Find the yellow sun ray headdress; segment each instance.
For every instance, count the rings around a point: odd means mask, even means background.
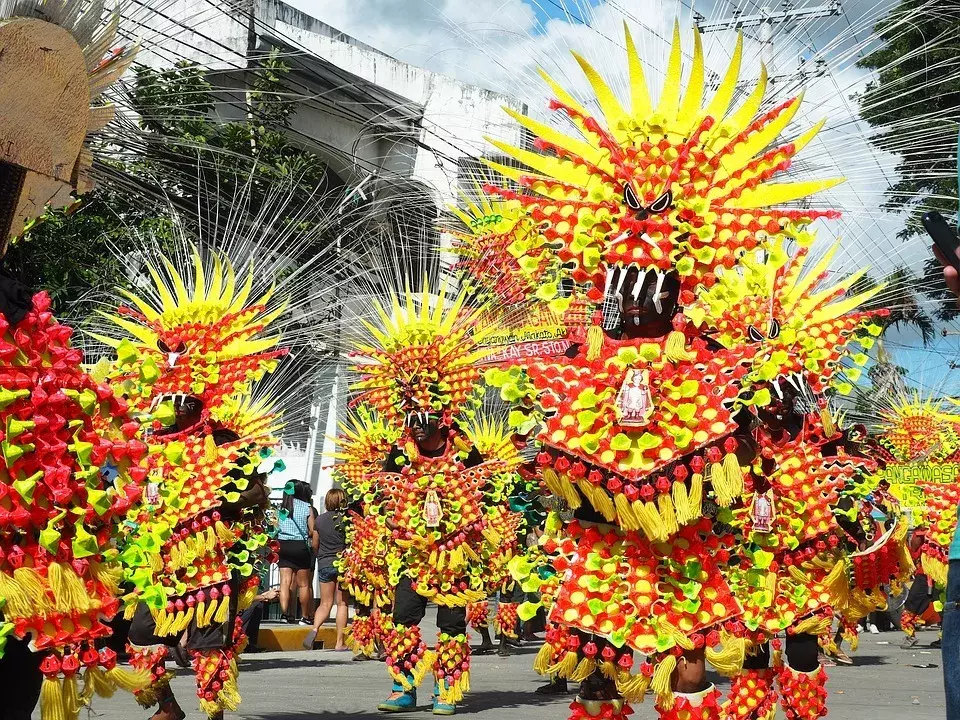
[[[906,463],[913,462],[942,462],[960,450],[960,414],[945,409],[940,398],[922,398],[918,391],[914,391],[906,397],[896,400],[891,407],[880,411],[881,423],[878,442],[890,455],[888,462]],[[958,404],[951,399],[951,403]]]
[[[780,239],[770,247],[743,257],[735,270],[722,273],[714,286],[698,294],[697,300],[683,311],[697,327],[728,348],[750,343],[762,343],[762,350],[754,356],[752,371],[742,380],[745,386],[801,376],[816,394],[832,386],[846,394],[860,374],[859,368],[868,358],[863,352],[854,352],[854,344],[868,350],[882,329],[872,321],[886,314],[885,310],[858,311],[861,307],[883,289],[882,285],[851,296],[848,291],[866,271],[856,272],[836,283],[827,283],[829,264],[839,246],[835,243],[815,265],[811,266],[808,247],[800,247],[792,255],[787,253]],[[845,367],[839,362],[846,357],[855,366]]]
[[[559,299],[560,283],[564,271],[556,251],[546,243],[544,236],[525,208],[518,201],[500,201],[481,196],[478,204],[463,195],[464,209],[452,205],[449,210],[462,223],[463,227],[450,226],[443,229],[455,238],[449,251],[459,258],[452,270],[463,278],[465,287],[502,306],[517,305],[535,299],[555,305],[564,303]]]
[[[278,438],[284,426],[281,420],[281,412],[276,409],[274,399],[267,395],[260,397],[249,395],[238,395],[224,400],[222,405],[213,409],[211,415],[218,423],[228,425],[246,442],[254,442],[262,446],[274,446],[279,442]]]
[[[357,402],[364,402],[390,424],[402,424],[415,413],[439,415],[447,422],[466,408],[467,400],[473,393],[482,373],[476,364],[491,351],[480,346],[489,330],[480,323],[485,309],[466,306],[467,291],[462,291],[448,303],[446,281],[434,296],[424,281],[424,290],[418,295],[408,291],[402,296],[391,292],[387,309],[376,299],[373,304],[379,317],[378,326],[364,320],[371,341],[357,344],[351,355],[355,362],[352,367],[361,377],[351,388],[358,391]]]
[[[788,236],[807,242],[803,226],[820,217],[837,217],[837,212],[779,207],[835,185],[840,179],[774,183],[770,179],[789,168],[793,157],[816,135],[822,124],[814,126],[793,141],[779,146],[773,144],[796,114],[802,99],[796,97],[766,112],[759,112],[767,85],[766,71],[740,108],[730,108],[742,63],[742,37],[738,43],[729,67],[712,101],[704,107],[704,60],[699,35],[694,33],[694,57],[686,94],[681,98],[681,45],[678,25],[675,30],[663,92],[656,108],[650,103],[640,59],[628,29],[626,39],[632,99],[631,108],[624,108],[596,69],[575,53],[604,116],[597,119],[546,74],[542,73],[556,96],[550,107],[566,115],[581,132],[578,139],[510,109],[506,111],[535,136],[536,153],[493,140],[489,142],[530,170],[489,163],[504,176],[518,183],[530,195],[505,189],[494,189],[501,198],[519,201],[535,223],[546,222],[545,240],[561,244],[560,259],[573,264],[572,279],[588,287],[588,298],[599,303],[616,267],[635,265],[642,270],[677,271],[686,292],[715,283],[717,267],[731,268],[741,254],[775,237]]]
[[[512,432],[507,422],[494,417],[478,416],[468,425],[464,429],[465,433],[473,446],[485,457],[498,459],[509,465],[515,465],[522,462],[521,455],[512,441]]]
[[[870,482],[877,483],[882,480],[889,484],[889,492],[898,499],[912,526],[926,528],[920,550],[920,564],[923,572],[940,585],[946,584],[949,550],[957,523],[957,507],[960,502],[960,414],[951,407],[960,404],[952,398],[922,397],[919,391],[911,391],[880,412],[881,425],[874,454],[882,463],[882,468]]]
[[[347,419],[339,423],[339,432],[335,440],[337,449],[328,456],[339,461],[333,468],[336,477],[347,494],[356,497],[362,497],[368,492],[370,484],[366,477],[371,472],[379,470],[383,460],[400,437],[400,431],[388,423],[374,411],[365,405],[360,405],[352,409]]]
[[[277,358],[286,352],[278,347],[279,335],[267,334],[267,328],[286,310],[286,302],[272,302],[272,288],[258,298],[251,300],[254,278],[252,268],[239,288],[233,266],[227,258],[215,255],[211,269],[208,273],[198,253],[194,249],[192,284],[170,261],[163,259],[166,277],[152,264],[147,267],[154,284],[154,298],[148,299],[127,291],[120,291],[133,306],[122,306],[114,313],[100,313],[122,332],[119,337],[90,333],[94,337],[117,351],[118,363],[114,381],[123,383],[125,395],[141,412],[162,396],[194,396],[202,402],[204,413],[213,412],[230,397],[247,394],[252,383],[275,369]]]

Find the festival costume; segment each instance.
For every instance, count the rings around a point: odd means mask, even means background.
[[[389,554],[396,551],[391,541],[382,511],[383,498],[368,476],[378,469],[400,435],[399,429],[393,428],[364,406],[359,406],[346,423],[341,423],[336,442],[338,450],[330,455],[339,461],[333,468],[334,478],[354,504],[346,515],[345,548],[336,561],[339,586],[352,596],[362,611],[356,614],[350,626],[347,641],[354,653],[372,656],[383,641],[385,616],[381,611],[392,604],[392,586],[389,581]]]
[[[960,415],[937,399],[924,400],[917,393],[897,399],[891,408],[881,410],[881,427],[873,451],[883,467],[865,480],[865,490],[876,493],[885,486],[909,515],[915,538],[922,537],[922,542],[910,551],[916,568],[900,620],[901,628],[905,635],[905,648],[915,645],[917,628],[936,618],[946,591],[949,548],[957,522],[956,502],[960,502],[960,479],[957,474],[957,465],[960,461]]]
[[[393,621],[386,638],[387,662],[398,698],[385,701],[379,708],[388,711],[408,708],[416,704],[415,689],[432,668],[435,679],[434,713],[450,714],[469,687],[469,648],[466,632],[466,605],[486,598],[490,574],[503,576],[510,557],[509,544],[515,541],[517,521],[488,506],[486,498],[498,490],[510,472],[509,462],[497,459],[485,460],[468,432],[480,370],[476,364],[488,352],[480,346],[486,332],[479,323],[482,310],[466,309],[464,292],[446,306],[446,286],[434,298],[426,288],[421,296],[392,297],[389,311],[376,302],[380,325],[366,324],[374,342],[358,346],[354,353],[358,399],[404,433],[381,470],[369,476],[383,502],[382,511],[394,528],[391,541],[398,551],[389,556],[390,583],[396,585]],[[445,443],[434,457],[420,452],[408,431],[411,418],[423,423],[429,417],[437,418]],[[419,626],[429,599],[437,603],[440,633],[435,651],[428,651],[421,638]]]
[[[485,600],[468,606],[468,624],[478,629],[492,626],[494,633],[502,638],[517,639],[518,603],[513,602],[514,584],[508,565],[520,550],[525,521],[524,514],[517,509],[515,494],[519,491],[521,456],[505,423],[495,421],[479,416],[475,421],[467,425],[465,431],[470,442],[484,458],[495,459],[501,463],[502,470],[493,474],[484,489],[483,507],[485,512],[488,541],[484,546],[484,562],[486,566],[487,590],[490,595],[498,594],[496,612],[489,618],[489,605]],[[473,613],[476,624],[470,619]]]
[[[741,502],[718,516],[738,530],[737,556],[743,560],[729,569],[730,583],[744,610],[733,630],[757,648],[786,630],[788,659],[792,641],[829,636],[834,614],[840,612],[848,634],[861,618],[887,603],[883,586],[898,583],[909,570],[909,560],[904,551],[905,523],[895,521],[891,529],[861,546],[860,507],[849,496],[858,478],[875,470],[876,464],[862,455],[837,446],[850,435],[837,427],[822,395],[829,388],[849,393],[849,381],[856,379],[865,355],[853,353],[856,345],[868,349],[881,328],[871,322],[876,314],[855,310],[879,290],[875,289],[853,296],[846,292],[860,274],[855,274],[835,286],[826,285],[827,269],[837,244],[812,269],[806,266],[810,247],[803,245],[789,255],[777,240],[759,257],[744,257],[735,273],[725,273],[714,286],[704,291],[684,312],[726,348],[754,342],[759,348],[750,371],[741,380],[743,386],[771,396],[769,401],[755,404],[759,421],[752,438],[758,450]],[[788,716],[816,718],[826,709],[808,697],[826,676],[813,668],[799,674],[786,662],[780,672],[781,701]],[[785,425],[769,426],[771,411],[761,412],[772,399],[772,412],[799,426],[789,431]],[[771,696],[757,707],[772,705]],[[854,515],[843,524],[842,514]]]
[[[151,578],[151,590],[133,595],[139,604],[130,633],[133,664],[151,671],[154,682],[137,697],[146,708],[168,695],[169,674],[165,669],[166,648],[188,630],[188,651],[193,660],[201,708],[212,716],[238,707],[237,660],[246,642],[238,614],[248,607],[257,592],[262,554],[275,551],[268,536],[260,465],[269,455],[279,420],[268,400],[252,398],[253,383],[274,369],[281,354],[278,335],[268,335],[268,327],[284,310],[284,305],[270,302],[272,291],[252,300],[253,270],[239,286],[230,261],[215,255],[207,266],[194,250],[191,281],[164,259],[166,274],[148,265],[155,286],[151,300],[122,292],[131,303],[106,316],[122,333],[121,337],[96,336],[117,351],[117,360],[107,373],[118,393],[147,418],[151,432],[143,437],[151,447],[150,487],[142,502],[128,516],[129,534],[124,538],[122,558],[135,574]],[[190,406],[199,406],[199,420],[189,428],[176,428],[176,412]]]
[[[139,498],[146,472],[141,463],[147,448],[139,441],[126,404],[82,368],[83,353],[71,344],[72,329],[56,322],[46,292],[33,293],[8,277],[0,277],[0,646],[0,671],[14,696],[1,701],[28,718],[38,699],[43,720],[75,720],[94,695],[109,696],[119,687],[131,691],[144,686],[146,675],[117,668],[116,654],[95,645],[112,633],[107,624],[118,614],[123,573],[113,542],[128,508]],[[135,51],[114,47],[118,15],[103,24],[103,3],[41,1],[17,3],[13,15],[0,21],[0,57],[4,58],[0,92],[3,147],[0,247],[23,232],[49,207],[61,208],[74,202],[73,194],[90,190],[92,155],[85,141],[114,117],[114,106],[100,104],[100,95],[126,70]]]
[[[909,549],[907,539],[909,524],[898,499],[876,480],[880,462],[871,457],[869,464],[861,462],[858,474],[843,490],[840,506],[833,510],[840,520],[849,586],[845,606],[838,615],[841,635],[854,651],[858,648],[860,623],[872,613],[886,610],[891,596],[899,595],[915,571],[917,559]],[[866,445],[865,428],[858,426],[847,429],[846,434],[855,440],[855,455],[870,454],[871,448]],[[826,636],[821,643],[832,656],[838,654],[835,637]]]
[[[707,688],[702,696],[675,699],[669,681],[681,653],[705,647],[716,666],[736,667],[744,645],[733,637],[723,646],[719,629],[741,611],[720,571],[733,538],[703,514],[704,501],[712,495],[722,505],[730,505],[743,489],[743,471],[737,459],[735,410],[755,400],[736,385],[751,363],[753,348],[714,349],[697,336],[695,327],[680,317],[672,330],[659,338],[617,340],[603,333],[601,317],[571,329],[568,338],[580,345],[576,355],[524,365],[523,375],[490,373],[487,379],[514,393],[525,392],[551,414],[537,437],[545,449],[538,458],[545,485],[575,510],[586,504],[593,512],[571,522],[550,552],[559,551],[557,570],[571,573],[560,589],[550,617],[559,624],[551,643],[554,660],[548,671],[582,682],[598,671],[629,700],[639,700],[652,685],[663,717],[717,716],[717,691]],[[750,123],[763,95],[763,82],[743,109],[725,118],[739,69],[740,47],[712,106],[702,112],[702,59],[697,38],[692,87],[680,101],[680,45],[677,31],[663,96],[656,110],[650,106],[639,59],[629,33],[627,40],[634,108],[624,111],[595,70],[577,57],[597,95],[608,126],[604,128],[566,92],[551,82],[559,100],[552,103],[585,132],[581,142],[523,116],[517,121],[539,136],[535,145],[556,155],[538,155],[495,142],[500,149],[533,168],[539,174],[497,166],[503,174],[534,192],[528,196],[497,188],[496,194],[523,205],[551,242],[561,244],[560,259],[574,267],[570,277],[593,305],[620,292],[631,265],[641,270],[634,292],[649,288],[659,297],[669,271],[678,274],[680,305],[692,303],[698,287],[715,283],[717,266],[733,267],[741,251],[757,247],[761,233],[800,233],[802,226],[827,212],[758,210],[827,187],[830,183],[764,185],[814,134],[755,158],[797,111],[794,100]],[[638,674],[631,673],[633,649],[649,657]],[[560,310],[571,305],[558,296],[549,301]],[[629,711],[613,703],[614,718]]]
[[[655,109],[650,102],[641,64],[629,32],[626,37],[632,106],[626,110],[594,68],[575,55],[593,89],[605,124],[548,77],[557,100],[551,102],[580,132],[578,139],[518,113],[510,113],[536,137],[534,153],[493,140],[498,149],[533,170],[489,163],[524,190],[487,188],[504,202],[518,205],[547,242],[536,244],[532,265],[553,251],[561,262],[561,283],[546,282],[535,295],[553,311],[564,314],[570,346],[529,359],[506,360],[486,377],[525,417],[539,412],[539,464],[544,485],[575,511],[575,518],[543,546],[563,576],[551,614],[553,628],[537,667],[583,683],[571,717],[629,715],[623,699],[639,701],[651,687],[663,718],[719,718],[722,705],[715,687],[687,695],[671,692],[671,677],[681,655],[701,651],[722,673],[737,673],[752,635],[741,619],[745,609],[727,570],[738,532],[730,523],[750,485],[745,473],[753,461],[746,408],[758,411],[773,401],[767,382],[802,371],[828,376],[868,318],[852,312],[870,293],[839,300],[853,279],[828,290],[805,293],[820,280],[820,270],[799,278],[802,261],[793,264],[777,291],[782,309],[798,301],[803,321],[817,325],[806,334],[790,327],[777,337],[768,308],[728,302],[733,283],[755,249],[784,261],[783,244],[788,237],[806,249],[814,237],[805,227],[815,219],[837,217],[837,212],[776,208],[836,184],[839,180],[770,183],[817,133],[818,125],[784,146],[771,145],[797,112],[799,98],[759,113],[766,86],[765,74],[738,110],[729,111],[740,68],[741,43],[711,103],[703,109],[703,58],[697,33],[688,92],[681,97],[680,33],[676,29],[663,92]],[[800,674],[786,666],[776,673],[791,697],[821,697],[818,674]],[[796,579],[810,595],[842,576],[843,567],[835,562],[821,576]],[[656,337],[640,326],[662,327],[675,302],[682,310]],[[619,303],[623,338],[607,320]],[[632,672],[634,650],[648,657],[637,674]],[[518,247],[492,248],[506,260]],[[741,336],[721,328],[734,324],[744,329]]]
[[[960,461],[960,415],[952,407],[942,407],[938,400],[925,400],[915,395],[898,399],[892,408],[881,410],[881,428],[874,451],[884,466],[872,479],[873,486],[885,480],[891,491],[911,513],[913,524],[924,529],[924,541],[918,553],[917,569],[932,579],[940,593],[946,588],[949,548],[957,522],[957,504],[960,500],[960,480],[957,476],[956,466]]]

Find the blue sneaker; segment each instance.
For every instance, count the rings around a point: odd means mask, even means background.
[[[436,715],[445,716],[451,716],[455,714],[456,710],[456,705],[452,703],[449,703],[441,701],[439,684],[437,684],[434,689],[432,714]]]
[[[417,700],[416,687],[406,691],[400,683],[394,682],[391,695],[384,701],[378,705],[378,710],[385,712],[401,712],[415,710],[417,706]]]

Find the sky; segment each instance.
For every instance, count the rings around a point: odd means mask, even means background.
[[[539,65],[578,96],[588,100],[587,83],[568,50],[577,49],[601,70],[621,99],[627,96],[622,25],[628,22],[645,63],[652,92],[660,85],[675,17],[679,19],[687,58],[690,52],[692,16],[696,11],[708,21],[728,18],[738,10],[746,17],[758,11],[751,0],[423,0],[285,0],[296,7],[398,59],[515,97],[528,104],[531,114],[554,123],[546,109],[547,91],[535,71]],[[847,182],[817,197],[816,205],[841,209],[845,216],[839,223],[818,228],[826,247],[830,238],[842,237],[843,243],[832,267],[840,276],[868,264],[876,276],[902,265],[918,269],[930,251],[922,238],[903,243],[895,237],[904,220],[880,210],[886,186],[895,178],[896,156],[883,154],[866,140],[869,129],[858,120],[855,96],[872,76],[855,65],[877,43],[870,28],[893,5],[892,0],[843,0],[843,14],[776,27],[770,51],[754,29],[746,29],[742,77],[756,78],[762,58],[777,81],[772,86],[773,101],[782,101],[800,90],[797,72],[803,58],[808,69],[803,108],[784,134],[794,137],[822,118],[827,126],[801,155],[796,167],[801,174],[846,177]],[[913,379],[923,388],[960,394],[960,372],[951,372],[950,362],[960,362],[960,335],[940,337],[927,349],[914,331],[891,331],[886,344],[897,362],[912,369]],[[725,68],[736,37],[733,30],[702,34],[708,68],[720,74]],[[818,57],[824,61],[820,74],[809,72]],[[817,6],[816,0],[795,0],[796,7]],[[947,331],[960,331],[955,323]]]

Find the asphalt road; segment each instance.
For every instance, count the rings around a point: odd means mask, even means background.
[[[226,717],[253,720],[299,720],[334,717],[346,720],[372,720],[384,717],[374,708],[390,689],[383,664],[351,662],[350,654],[319,650],[311,652],[271,653],[248,656],[242,663],[241,690],[244,700],[239,712]],[[829,668],[830,720],[943,720],[945,714],[940,651],[926,647],[936,636],[931,632],[920,632],[921,648],[909,651],[899,649],[900,633],[893,632],[862,636],[854,667]],[[529,646],[510,658],[486,657],[474,658],[473,691],[457,713],[481,720],[562,720],[568,716],[569,699],[537,696],[533,691],[543,681],[530,669],[537,647]],[[143,711],[128,694],[118,692],[112,699],[96,699],[89,718],[101,720],[126,720],[149,717],[150,711]],[[191,720],[204,719],[197,705],[190,674],[182,670],[174,682],[174,690]],[[633,720],[657,718],[651,702],[636,707]],[[420,698],[422,709],[406,716],[431,717],[428,708],[430,689],[426,689]]]

